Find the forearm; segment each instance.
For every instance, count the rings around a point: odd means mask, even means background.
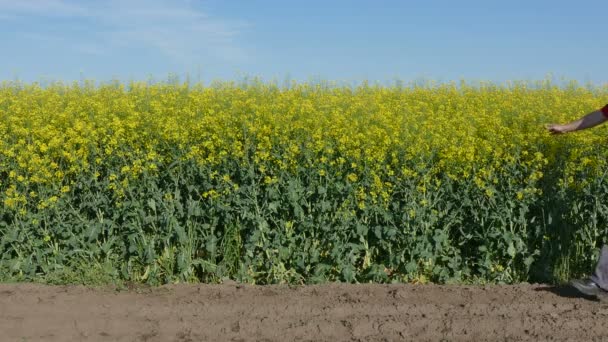
[[[594,111],[588,114],[582,118],[578,120],[572,122],[565,125],[570,133],[571,132],[589,128],[594,127],[598,125],[603,123],[608,120],[608,104],[606,106],[599,110]]]

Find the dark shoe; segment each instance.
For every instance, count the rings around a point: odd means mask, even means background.
[[[607,295],[607,291],[606,291],[601,288],[594,282],[590,279],[584,279],[582,280],[573,280],[569,283],[574,287],[580,292],[586,295],[590,296],[594,296],[603,297]]]

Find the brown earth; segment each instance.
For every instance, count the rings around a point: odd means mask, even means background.
[[[428,341],[567,341],[608,341],[608,304],[589,298],[580,297],[572,288],[541,285],[490,286],[388,285],[356,285],[336,284],[297,287],[277,286],[253,286],[233,284],[213,285],[175,285],[156,288],[142,288],[126,290],[96,289],[78,286],[47,286],[31,284],[0,284],[0,341]]]

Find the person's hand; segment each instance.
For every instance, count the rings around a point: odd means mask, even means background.
[[[565,133],[569,132],[569,130],[567,126],[566,125],[552,124],[548,124],[550,125],[546,125],[546,127],[552,135],[562,134]]]

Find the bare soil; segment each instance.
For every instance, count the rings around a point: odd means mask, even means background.
[[[608,339],[608,305],[593,298],[582,297],[572,288],[541,285],[489,286],[389,285],[359,285],[335,284],[296,287],[280,286],[252,286],[236,284],[210,285],[174,285],[155,288],[135,288],[124,290],[75,286],[50,286],[31,284],[0,284],[0,341],[505,341],[599,341]]]

